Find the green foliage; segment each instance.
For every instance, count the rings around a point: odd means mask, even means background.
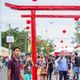
[[[42,39],[41,36],[37,36],[37,49],[38,53],[42,52],[42,46],[44,48],[43,51],[44,54],[48,54],[53,51],[54,51],[53,44],[54,43],[50,40],[49,39],[47,40]]]
[[[16,29],[10,29],[10,35],[15,36],[14,37],[14,44],[13,42],[11,46],[14,47],[19,47],[22,53],[23,52],[25,51],[25,36],[29,33],[24,31],[19,31],[18,28],[14,28]],[[47,54],[54,50],[52,46],[53,46],[53,42],[50,40],[49,39],[47,40],[42,39],[42,37],[41,36],[37,36],[37,50],[39,54],[42,50],[41,48],[43,47],[44,49],[43,50],[44,54]],[[8,36],[9,34],[9,30],[8,30],[4,32],[2,32],[2,46],[8,48],[8,43],[6,41],[6,36]]]
[[[76,24],[77,24],[75,30],[77,31],[73,34],[76,36],[76,40],[77,44],[80,44],[80,20],[78,20]]]
[[[19,47],[22,52],[24,51],[25,41],[25,36],[26,32],[22,31],[20,31],[16,28],[14,29],[10,29],[10,35],[15,36],[14,37],[14,43],[12,43],[12,47]],[[6,36],[8,36],[9,34],[9,30],[8,30],[4,32],[2,32],[2,46],[8,48],[8,43],[6,41]]]

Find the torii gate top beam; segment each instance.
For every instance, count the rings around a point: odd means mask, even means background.
[[[21,10],[71,10],[69,11],[74,10],[80,10],[80,6],[46,6],[42,5],[40,6],[36,6],[30,5],[32,6],[27,6],[23,5],[25,6],[11,4],[9,3],[5,3],[5,6],[12,8],[10,9]]]
[[[36,15],[36,10],[64,10],[68,11],[66,10],[72,11],[70,10],[76,11],[76,10],[80,11],[80,6],[47,6],[43,5],[39,6],[32,6],[34,5],[29,6],[21,5],[23,6],[19,5],[16,5],[8,3],[5,3],[5,6],[12,8],[10,9],[20,10],[24,10],[22,11],[27,10],[31,10],[31,15],[26,15],[28,16],[24,15],[21,16],[25,17],[31,17],[31,24],[32,38],[32,57],[34,64],[33,68],[32,69],[32,78],[33,80],[37,80],[37,69],[35,65],[36,63],[37,58],[36,55],[37,57],[36,52],[36,17],[63,17],[61,18],[66,17],[76,17],[72,15],[73,16],[69,15],[69,16],[64,15],[66,16],[61,15],[63,16],[59,15],[55,15],[57,16],[51,15]],[[79,17],[78,15],[77,17]]]

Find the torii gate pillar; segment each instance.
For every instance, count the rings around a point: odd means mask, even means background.
[[[31,10],[31,16],[32,14],[31,19],[31,25],[32,37],[32,59],[34,63],[34,65],[32,69],[32,80],[37,80],[37,73],[36,64],[35,66],[36,63],[36,58],[37,60],[36,56],[37,56],[36,52],[37,54],[36,49],[36,34],[35,36],[36,32],[36,25],[35,14],[35,10]]]

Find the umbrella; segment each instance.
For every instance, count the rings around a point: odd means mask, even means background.
[[[57,56],[61,53],[59,52],[52,52],[49,54],[56,56]]]
[[[60,48],[56,50],[53,52],[58,52],[65,51],[72,52],[77,50],[73,48]]]
[[[75,51],[75,49],[73,48],[60,48],[56,50],[55,51],[50,53],[50,54],[56,56],[63,55],[67,56],[72,54],[69,53]]]

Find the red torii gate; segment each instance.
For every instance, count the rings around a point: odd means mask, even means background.
[[[76,10],[80,11],[80,6],[44,6],[46,5],[38,6],[32,6],[34,5],[30,6],[28,6],[22,5],[24,6],[11,4],[9,3],[5,3],[5,6],[10,7],[12,9],[24,11],[22,10],[31,10],[31,15],[21,15],[21,17],[30,17],[31,19],[31,24],[32,38],[32,57],[34,64],[32,71],[32,78],[33,80],[37,80],[37,70],[35,65],[36,63],[36,58],[37,60],[36,55],[36,19],[35,21],[36,17],[43,18],[54,18],[52,17],[57,18],[75,18],[79,19],[80,17],[80,15],[36,15],[36,10],[64,10],[68,11],[66,10],[71,11],[75,11],[73,10],[78,11]]]

